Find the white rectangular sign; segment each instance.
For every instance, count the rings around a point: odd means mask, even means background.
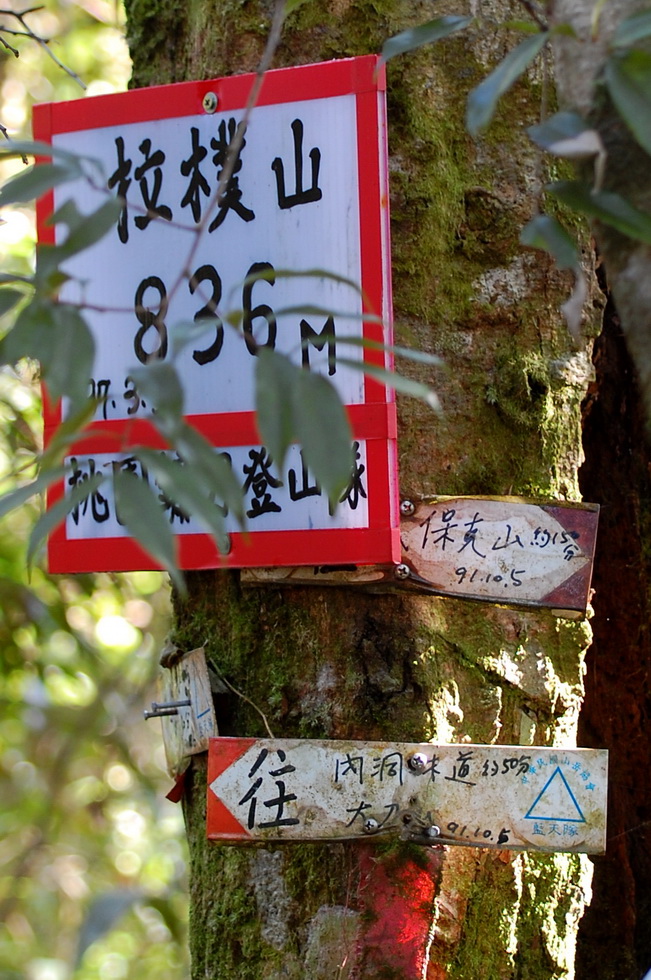
[[[207,837],[222,841],[319,840],[362,838],[392,834],[423,842],[525,850],[601,853],[605,850],[608,751],[603,750],[468,744],[443,745],[402,743],[236,738],[213,738],[209,750]]]
[[[47,224],[49,215],[71,197],[82,214],[97,210],[108,194],[125,201],[117,224],[102,240],[68,260],[60,299],[83,305],[98,349],[88,394],[99,400],[94,421],[67,459],[80,478],[123,465],[133,445],[165,448],[151,421],[151,407],[136,389],[132,370],[153,359],[170,359],[175,325],[211,319],[208,331],[188,343],[175,360],[185,392],[184,414],[219,452],[226,454],[249,497],[247,534],[233,532],[231,553],[222,559],[202,529],[182,524],[167,506],[169,521],[184,534],[179,556],[183,567],[286,565],[300,563],[397,561],[399,554],[394,400],[392,392],[354,365],[390,366],[390,358],[379,346],[362,348],[360,340],[391,343],[390,264],[384,75],[374,56],[268,72],[254,110],[247,116],[247,101],[255,78],[249,75],[160,87],[34,108],[34,136],[57,147],[97,159],[106,177],[91,184],[83,180],[57,188],[39,205],[39,236],[42,242],[63,240],[64,226]],[[359,461],[350,483],[360,489],[358,510],[343,505],[333,515],[296,449],[285,487],[258,435],[255,418],[255,368],[259,347],[271,347],[305,369],[328,377],[347,408]],[[51,539],[50,566],[55,572],[145,567],[142,553],[125,534],[114,511],[110,520],[100,504],[70,516],[64,529]],[[62,419],[62,406],[47,406],[46,440]],[[50,495],[53,503],[76,484],[66,479]],[[233,140],[240,141],[229,174],[227,163]],[[216,206],[216,192],[223,179],[223,198]],[[98,551],[92,540],[102,537],[106,546]],[[239,318],[239,326],[230,325],[229,313]]]

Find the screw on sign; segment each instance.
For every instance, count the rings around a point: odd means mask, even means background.
[[[422,844],[442,843],[467,846],[528,850],[604,853],[606,825],[607,751],[589,749],[562,749],[534,746],[445,745],[373,742],[212,738],[209,745],[207,837],[232,842],[358,839],[396,835]]]

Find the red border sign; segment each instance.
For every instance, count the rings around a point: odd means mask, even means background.
[[[377,381],[364,375],[362,402],[346,406],[355,439],[364,444],[368,515],[364,526],[259,530],[251,524],[247,532],[232,532],[230,555],[220,556],[211,537],[203,533],[178,534],[180,567],[189,568],[388,563],[400,561],[396,445],[396,415],[393,394]],[[384,91],[385,79],[376,56],[370,56],[267,72],[254,112],[261,107],[354,95],[359,202],[359,250],[364,313],[384,317],[384,326],[375,320],[363,320],[363,337],[390,344],[390,260]],[[82,100],[34,107],[34,136],[37,140],[65,145],[65,135],[91,131],[99,143],[106,128],[163,120],[197,118],[205,120],[204,97],[209,91],[218,97],[218,113],[243,112],[256,76],[240,76],[156,87]],[[121,536],[81,536],[70,533],[69,520],[50,537],[49,566],[54,573],[155,568],[153,561],[132,538]],[[165,449],[164,442],[146,418],[95,419],[72,448],[70,455],[127,454],[136,444]],[[259,444],[254,412],[215,412],[186,415],[188,419],[217,449]],[[56,203],[52,193],[40,201],[37,210],[39,241],[54,242],[54,229],[46,222]],[[62,408],[46,401],[45,418],[46,445],[62,420]],[[365,348],[363,358],[369,365],[388,366],[384,352]],[[65,494],[65,481],[61,481],[49,494],[50,506]]]

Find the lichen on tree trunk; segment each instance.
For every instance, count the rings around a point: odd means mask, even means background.
[[[573,349],[557,310],[570,284],[546,259],[518,247],[518,231],[535,209],[542,167],[519,127],[537,120],[542,81],[534,72],[508,97],[487,139],[470,140],[463,125],[465,95],[514,40],[493,23],[516,12],[507,2],[429,3],[337,0],[328,6],[305,2],[289,17],[274,67],[376,52],[388,36],[431,17],[471,8],[481,21],[467,33],[389,64],[388,89],[395,320],[397,341],[442,355],[447,368],[428,377],[442,396],[442,418],[420,403],[399,400],[400,492],[413,499],[434,493],[538,496],[577,499],[577,467],[580,461],[580,404],[590,373],[589,349]],[[572,745],[582,693],[582,659],[590,634],[587,623],[556,620],[549,611],[522,611],[412,595],[369,595],[353,589],[242,588],[237,571],[189,574],[189,599],[176,605],[176,642],[187,650],[202,643],[219,671],[250,700],[219,696],[217,706],[221,734],[265,735],[260,718],[249,702],[260,706],[277,736]],[[191,940],[194,980],[309,978],[494,980],[572,978],[574,933],[589,892],[589,865],[582,856],[546,856],[461,848],[425,849],[406,844],[323,844],[261,848],[223,847],[205,840],[205,759],[192,766],[185,804],[191,859]],[[269,25],[269,3],[192,2],[185,17],[167,0],[127,0],[135,85],[255,70]]]

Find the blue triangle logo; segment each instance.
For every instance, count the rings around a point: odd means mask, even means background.
[[[581,823],[586,821],[581,809],[561,769],[557,766],[536,798],[529,810],[525,815],[525,819],[571,822]]]

